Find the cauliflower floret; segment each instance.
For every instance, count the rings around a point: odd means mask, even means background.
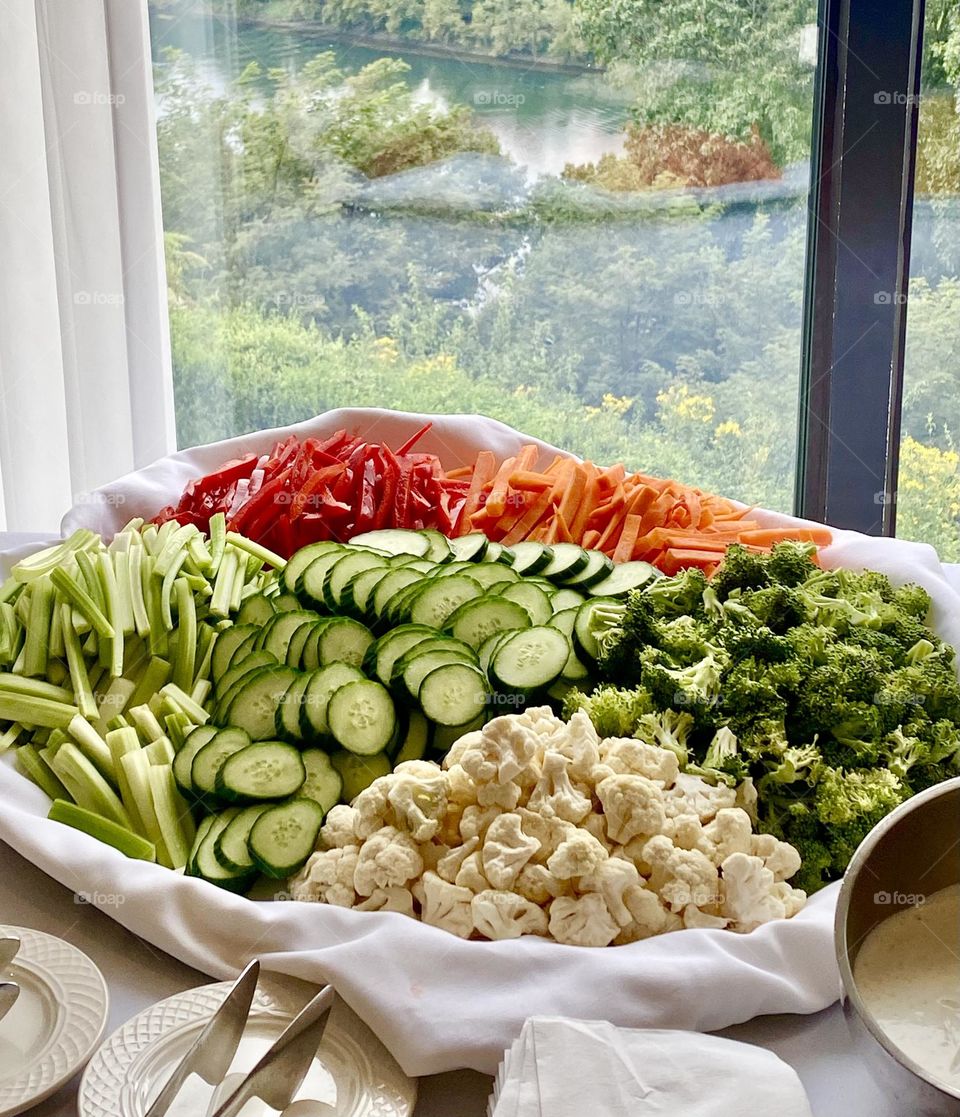
[[[385,826],[367,839],[361,847],[354,875],[354,886],[358,895],[367,897],[373,894],[377,889],[404,885],[409,881],[420,877],[423,871],[423,860],[416,842],[408,835],[391,826]]]
[[[634,916],[625,902],[625,895],[630,888],[642,887],[642,882],[638,871],[630,861],[617,857],[613,857],[602,861],[591,874],[582,876],[577,886],[580,893],[597,892],[602,895],[608,910],[622,929],[633,921]]]
[[[354,878],[360,850],[357,845],[334,848],[314,853],[296,876],[291,879],[290,890],[294,899],[317,901],[344,907],[354,907],[357,898],[354,885]]]
[[[393,820],[388,796],[393,775],[388,775],[376,779],[353,800],[353,807],[355,811],[354,829],[358,839],[367,839]]]
[[[535,856],[538,861],[544,862],[568,836],[577,829],[573,824],[558,818],[547,818],[536,812],[520,806],[515,812],[521,820],[521,827],[527,836],[535,839],[539,844],[539,851]]]
[[[591,811],[580,823],[580,828],[587,831],[610,851],[615,847],[608,837],[607,830],[606,819],[602,814]]]
[[[704,849],[703,826],[698,816],[694,814],[682,814],[672,820],[672,839],[674,845],[684,849],[700,849],[703,853],[708,851]]]
[[[596,788],[607,822],[608,835],[612,841],[622,844],[639,835],[661,834],[668,820],[664,809],[663,792],[659,785],[641,775],[622,774],[605,778]]]
[[[450,847],[442,843],[436,842],[423,842],[418,844],[419,849],[423,863],[424,871],[428,870],[435,871],[439,862],[449,851]]]
[[[459,829],[462,840],[467,841],[474,837],[482,837],[491,823],[500,816],[501,812],[496,806],[482,807],[475,804],[465,808],[461,817]]]
[[[536,758],[539,745],[538,736],[524,724],[523,718],[506,715],[494,719],[487,723],[480,732],[479,739],[461,752],[458,759],[462,767],[478,786],[478,793],[482,785],[496,784],[505,785],[516,779]]]
[[[482,730],[474,730],[464,734],[451,745],[443,759],[442,766],[449,771],[460,764],[460,760],[464,753],[479,746],[482,741]]]
[[[665,810],[670,818],[683,814],[695,813],[702,823],[710,821],[720,809],[734,807],[736,803],[736,791],[724,784],[712,785],[700,777],[681,772],[678,776],[673,787],[664,792],[663,797]]]
[[[477,836],[461,845],[449,850],[437,862],[435,870],[441,877],[449,882],[455,882],[457,875],[465,859],[479,848],[480,840]]]
[[[632,917],[631,922],[622,927],[615,941],[617,945],[636,942],[683,927],[682,918],[667,909],[656,894],[642,885],[629,887],[624,894],[624,903]]]
[[[667,836],[659,835],[650,839],[644,847],[643,860],[652,867],[649,885],[660,897],[664,904],[674,912],[681,912],[689,903],[704,909],[716,900],[719,889],[717,868],[706,855],[698,850],[686,850],[675,847]]]
[[[806,905],[807,895],[803,890],[791,887],[787,882],[777,881],[774,885],[772,891],[774,896],[784,904],[786,918],[791,918],[799,912]]]
[[[490,884],[483,871],[481,859],[481,852],[478,850],[465,857],[457,873],[454,883],[461,887],[467,887],[473,894],[489,889]]]
[[[786,902],[775,890],[776,882],[773,873],[765,867],[761,858],[741,853],[734,853],[724,860],[721,866],[722,876],[722,895],[721,914],[730,920],[733,930],[748,932],[769,921],[786,917]]]
[[[659,783],[664,786],[671,786],[675,781],[679,772],[679,761],[675,752],[632,738],[607,738],[600,745],[600,758],[601,764],[611,769],[616,774],[637,774]]]
[[[522,832],[520,815],[513,812],[499,816],[487,829],[482,849],[482,860],[483,870],[491,885],[498,890],[511,888],[524,865],[536,854],[540,847],[540,842]]]
[[[464,807],[468,806],[476,802],[477,789],[473,781],[460,765],[456,764],[449,767],[445,773],[446,783],[446,793],[448,802]]]
[[[398,828],[405,830],[418,842],[430,841],[440,829],[440,822],[446,810],[445,776],[441,768],[428,761],[410,761],[399,764],[394,770],[387,789],[387,801],[393,813],[393,819]]]
[[[684,928],[723,929],[728,926],[729,920],[722,916],[711,914],[690,903],[682,912]]]
[[[765,867],[771,871],[777,881],[786,881],[798,871],[801,865],[801,859],[797,850],[790,844],[782,841],[769,834],[753,835],[749,848],[741,851],[762,858]]]
[[[422,879],[422,907],[421,918],[423,922],[442,928],[464,939],[469,938],[474,930],[472,907],[473,893],[468,889],[451,884],[432,872],[426,872]]]
[[[502,784],[494,782],[481,784],[477,786],[477,803],[482,807],[495,807],[502,811],[510,812],[514,810],[520,802],[522,789],[518,782],[512,781]]]
[[[546,863],[548,869],[559,880],[567,880],[587,876],[595,872],[608,858],[608,853],[604,845],[586,830],[577,829],[559,845],[555,852],[549,857]]]
[[[600,759],[600,740],[591,720],[585,711],[577,710],[573,715],[564,732],[555,734],[556,740],[548,742],[548,753],[551,746],[570,761],[569,772],[571,778],[582,783],[591,783],[591,774]]]
[[[358,814],[355,808],[346,804],[337,804],[332,807],[327,814],[320,833],[322,841],[327,849],[342,848],[351,845],[356,845],[359,837],[355,830]]]
[[[755,825],[758,815],[758,794],[752,777],[747,777],[737,786],[735,805],[745,810]]]
[[[546,935],[548,924],[547,915],[540,907],[521,896],[509,891],[489,889],[475,895],[472,902],[474,923],[477,931],[490,940],[497,940],[517,938],[525,934]]]
[[[752,830],[751,821],[748,814],[740,808],[721,808],[712,821],[702,827],[702,842],[698,847],[719,865],[726,857],[734,853],[751,853]]]
[[[552,901],[549,910],[549,932],[558,942],[573,945],[600,947],[609,945],[620,931],[620,927],[610,914],[602,897],[597,893],[590,893],[578,898],[562,896]]]
[[[389,911],[399,913],[416,918],[413,903],[413,896],[407,888],[396,886],[383,889],[378,889],[371,896],[355,905],[355,910],[368,911]]]
[[[560,752],[549,752],[544,756],[540,777],[529,797],[527,808],[547,817],[558,817],[573,823],[578,823],[592,811],[592,800],[573,786],[568,771],[570,760]]]
[[[566,882],[559,881],[549,870],[545,865],[529,862],[521,871],[514,885],[515,892],[536,905],[544,905],[550,900],[570,890]]]

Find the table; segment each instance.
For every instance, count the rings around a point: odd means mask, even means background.
[[[101,911],[75,901],[72,893],[0,842],[0,918],[5,923],[36,928],[68,940],[89,955],[104,973],[111,996],[108,1033],[149,1005],[182,990],[212,980],[207,976],[186,966],[132,934]],[[764,1017],[726,1030],[722,1035],[770,1048],[795,1068],[805,1084],[816,1117],[901,1117],[902,1112],[875,1086],[866,1068],[852,1058],[845,1023],[836,1005],[811,1017],[787,1016]],[[473,1071],[464,1070],[423,1078],[415,1117],[484,1117],[492,1079]],[[75,1117],[79,1075],[55,1095],[29,1112],[37,1117]]]

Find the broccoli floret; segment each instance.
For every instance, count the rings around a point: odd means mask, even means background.
[[[652,603],[643,591],[635,591],[628,595],[625,605],[606,605],[598,618],[599,607],[594,608],[594,619],[606,621],[607,627],[595,632],[599,648],[599,665],[603,680],[630,686],[638,682],[640,669],[639,656],[646,648],[658,646],[661,635],[659,619],[655,615]]]
[[[746,758],[740,753],[737,736],[726,726],[721,726],[714,735],[708,746],[703,760],[696,770],[700,774],[712,775],[728,778],[730,783],[739,783],[749,775],[749,765]],[[687,771],[694,770],[689,765]]]
[[[861,626],[855,626],[848,631],[845,637],[845,643],[872,651],[883,657],[883,661],[892,671],[901,666],[906,662],[904,647],[896,638],[888,633],[872,628]]]
[[[759,763],[765,760],[782,756],[790,746],[789,740],[783,718],[762,717],[749,720],[738,718],[728,718],[728,723],[737,733],[742,752],[752,760]]]
[[[689,710],[696,717],[711,709],[717,702],[724,662],[712,653],[690,666],[676,667],[671,659],[662,652],[654,649],[649,649],[641,654],[641,685],[649,691],[657,707]]]
[[[898,609],[922,622],[926,620],[932,605],[932,600],[928,592],[920,585],[911,583],[896,588],[889,599]]]
[[[772,784],[792,784],[799,781],[814,782],[823,762],[823,757],[816,743],[790,746],[783,750],[776,765],[770,766],[757,783],[758,792],[762,794]]]
[[[911,769],[926,762],[929,758],[929,748],[919,737],[906,735],[899,727],[886,736],[883,742],[883,760],[886,766],[891,772],[902,780],[906,778]]]
[[[910,665],[916,664],[936,653],[936,645],[929,638],[924,637],[918,641],[906,651],[904,658],[905,662]]]
[[[760,589],[742,592],[737,599],[744,605],[763,623],[780,635],[792,628],[806,621],[807,614],[807,601],[801,590],[777,584]]]
[[[811,544],[788,541],[775,545],[771,555],[767,561],[767,569],[771,578],[776,582],[785,586],[798,586],[820,569],[813,560],[817,548]]]
[[[789,639],[785,636],[776,635],[767,625],[739,625],[727,624],[717,634],[717,641],[733,661],[749,658],[753,658],[770,663],[780,663],[794,657],[795,651]]]
[[[960,685],[956,677],[954,649],[942,643],[937,649],[918,662],[904,667],[896,675],[901,687],[911,689],[914,696],[913,707],[921,706],[931,720],[946,718],[960,723]]]
[[[601,737],[624,737],[632,735],[641,719],[654,708],[649,693],[642,689],[623,689],[612,686],[601,686],[588,695],[578,690],[572,690],[565,697],[563,708],[563,717],[568,720],[578,710],[585,710]]]
[[[848,771],[830,767],[822,769],[815,791],[815,808],[820,821],[829,828],[864,827],[864,834],[877,822],[906,798],[906,788],[899,777],[887,769],[860,770]]]
[[[715,655],[721,650],[709,640],[710,633],[704,623],[689,616],[681,616],[671,620],[662,622],[659,629],[659,649],[667,653],[676,664],[689,666],[711,655]]]
[[[767,564],[768,560],[764,556],[748,550],[740,544],[733,544],[726,549],[723,563],[712,579],[712,586],[719,599],[724,602],[735,589],[740,591],[763,588],[771,583],[771,577]]]
[[[827,763],[836,767],[847,767],[872,766],[880,758],[883,730],[883,724],[877,707],[863,702],[852,702],[842,711],[843,719],[830,727],[830,732],[821,737],[822,752]]]
[[[826,663],[829,649],[835,641],[837,632],[829,627],[810,623],[805,623],[797,626],[784,635],[783,639],[790,645],[799,660],[812,667]]]
[[[778,688],[779,677],[777,671],[785,672],[789,666],[785,664],[768,665],[752,657],[740,661],[731,667],[724,676],[720,704],[720,709],[722,713],[739,722],[749,722],[764,718],[781,718],[786,714],[788,707],[787,701]]]
[[[708,584],[705,574],[698,568],[692,567],[684,570],[674,576],[657,579],[646,584],[639,592],[651,605],[655,613],[663,617],[702,616],[705,610],[703,596]]]
[[[674,751],[682,765],[686,764],[688,756],[688,739],[695,723],[693,717],[687,712],[676,712],[670,708],[658,714],[649,713],[640,718],[633,735],[638,739],[650,744]]]

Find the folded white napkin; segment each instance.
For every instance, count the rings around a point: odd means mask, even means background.
[[[490,1117],[616,1117],[666,1114],[687,1117],[727,1117],[738,1112],[756,1117],[812,1117],[803,1087],[795,1071],[769,1050],[723,1038],[686,1031],[623,1029],[606,1022],[537,1017],[529,1019],[503,1059],[489,1106]]]

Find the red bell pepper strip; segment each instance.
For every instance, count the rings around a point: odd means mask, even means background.
[[[432,428],[432,420],[419,430],[396,451],[396,456],[401,457],[409,453],[412,448],[420,439],[424,435]]]
[[[264,484],[254,496],[242,506],[230,526],[234,530],[242,533],[247,532],[251,538],[256,538],[252,533],[255,522],[272,508],[276,497],[283,489],[293,467],[289,466]]]

